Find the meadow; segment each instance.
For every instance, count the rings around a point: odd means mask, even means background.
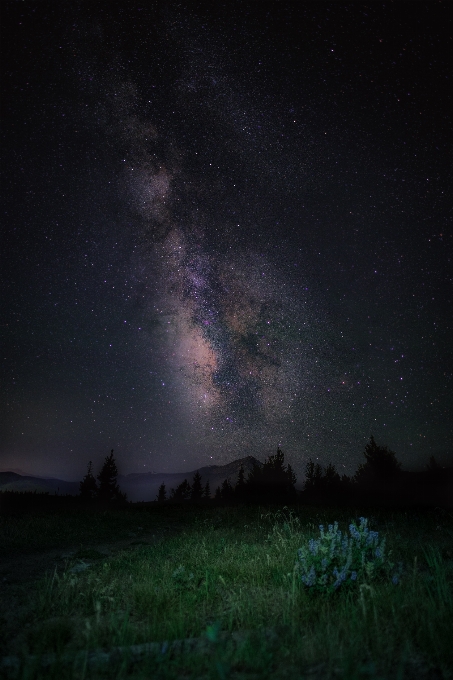
[[[95,511],[71,509],[58,513],[27,514],[0,518],[1,611],[0,675],[14,679],[91,678],[200,678],[248,680],[266,678],[408,679],[413,678],[446,680],[453,677],[453,512],[443,509],[342,508],[295,505],[290,508],[258,506],[136,506]],[[366,516],[370,528],[386,539],[386,556],[400,570],[397,584],[389,578],[363,579],[333,592],[317,592],[302,583],[298,550],[320,535],[319,525],[338,524],[342,530]],[[20,564],[31,565],[48,554],[47,568],[32,576],[21,575]]]

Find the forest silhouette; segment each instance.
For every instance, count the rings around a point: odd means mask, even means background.
[[[369,502],[386,505],[398,505],[436,502],[439,506],[444,499],[448,503],[448,493],[453,481],[453,469],[440,467],[433,455],[423,471],[413,472],[403,471],[395,453],[386,446],[378,445],[372,435],[364,451],[365,462],[361,463],[353,476],[340,475],[332,463],[328,463],[326,467],[309,459],[305,469],[305,479],[302,491],[296,490],[297,478],[290,464],[286,465],[283,452],[279,447],[276,454],[269,456],[263,464],[254,463],[247,477],[243,465],[239,470],[237,480],[226,479],[216,489],[212,497],[209,482],[204,485],[198,470],[193,477],[192,484],[186,478],[178,486],[168,491],[164,482],[160,485],[156,500],[159,504],[170,503],[217,503],[221,504],[236,503],[289,503],[300,502],[345,505],[358,502]]]
[[[325,467],[309,458],[305,468],[305,478],[302,490],[296,490],[297,477],[290,464],[285,464],[284,452],[279,448],[262,463],[253,459],[252,466],[247,475],[242,463],[235,479],[227,478],[212,491],[209,479],[204,481],[198,470],[190,482],[187,478],[174,488],[167,489],[164,481],[160,486],[156,497],[146,502],[161,505],[182,504],[202,505],[249,504],[292,504],[297,503],[340,506],[358,504],[386,506],[425,505],[452,506],[453,468],[441,467],[432,455],[424,470],[418,471],[404,471],[394,452],[384,445],[378,445],[372,435],[363,452],[365,460],[360,464],[352,477],[339,474],[331,461]],[[93,462],[89,462],[86,474],[80,483],[78,496],[63,496],[32,492],[0,491],[0,499],[2,512],[29,505],[44,507],[65,507],[76,503],[92,507],[123,506],[128,503],[126,494],[122,492],[117,481],[118,470],[112,449],[95,478],[93,471]]]

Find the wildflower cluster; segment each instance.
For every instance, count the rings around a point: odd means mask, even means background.
[[[337,522],[328,526],[328,532],[324,531],[323,525],[319,526],[321,536],[318,540],[310,539],[307,547],[299,548],[298,553],[300,578],[303,584],[314,591],[332,592],[337,591],[341,585],[352,587],[358,581],[364,582],[371,581],[393,570],[394,564],[385,559],[385,537],[380,542],[378,532],[369,530],[367,526],[368,519],[361,517],[358,528],[353,522],[349,526],[350,536],[339,531]],[[394,573],[392,580],[394,584],[399,582],[400,573]]]

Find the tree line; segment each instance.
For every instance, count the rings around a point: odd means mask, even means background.
[[[101,502],[118,502],[123,503],[127,501],[127,497],[125,493],[121,492],[117,480],[118,471],[112,449],[110,455],[106,457],[103,465],[96,479],[93,474],[93,466],[92,461],[89,462],[87,473],[80,483],[79,492],[80,496],[83,500],[90,501],[97,500]]]
[[[285,465],[283,450],[278,448],[276,454],[269,456],[262,465],[254,464],[247,477],[243,465],[239,471],[238,478],[234,486],[228,478],[216,489],[212,498],[209,480],[204,484],[201,476],[198,470],[194,475],[191,483],[186,479],[167,493],[166,485],[162,482],[155,500],[160,504],[186,502],[201,503],[210,501],[219,502],[292,502],[298,497],[295,487],[297,478],[290,464]],[[397,461],[395,453],[386,446],[379,446],[372,435],[364,450],[365,462],[360,464],[355,474],[351,477],[344,475],[340,476],[333,464],[329,463],[325,468],[310,459],[306,465],[303,492],[305,498],[332,498],[339,500],[353,496],[355,492],[370,492],[387,488],[398,483],[401,478],[401,464]],[[80,498],[89,501],[97,500],[103,502],[127,502],[126,494],[121,491],[117,483],[118,470],[111,449],[96,479],[94,476],[92,462],[89,462],[87,473],[80,484]],[[442,480],[442,469],[431,455],[430,463],[426,466],[425,475],[426,481],[436,483]]]
[[[424,470],[414,474],[410,473],[409,478],[401,471],[401,463],[397,460],[395,452],[384,446],[378,445],[372,435],[369,442],[365,447],[364,454],[365,460],[358,468],[352,478],[346,475],[340,476],[334,466],[330,462],[325,469],[320,464],[316,464],[310,459],[306,467],[305,473],[306,477],[303,489],[306,498],[314,499],[319,498],[323,500],[330,499],[339,502],[357,497],[362,499],[371,498],[376,494],[375,498],[384,495],[395,501],[409,499],[412,494],[415,499],[416,494],[431,494],[434,498],[433,491],[440,488],[444,482],[448,482],[450,473],[438,464],[433,455],[430,459]]]
[[[290,464],[285,466],[283,452],[278,448],[276,454],[270,456],[261,467],[255,462],[246,480],[244,467],[241,465],[236,483],[232,485],[229,479],[225,479],[221,485],[216,488],[214,495],[214,501],[227,502],[236,500],[241,502],[248,501],[270,501],[274,500],[281,501],[290,501],[296,497],[295,485],[297,478]],[[201,474],[197,471],[194,475],[191,485],[186,479],[175,488],[170,490],[168,497],[165,482],[160,485],[156,500],[160,503],[188,501],[196,502],[211,499],[211,491],[209,481],[203,486]]]

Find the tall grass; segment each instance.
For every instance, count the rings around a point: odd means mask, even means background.
[[[343,529],[360,514],[347,510],[302,508],[297,511],[232,508],[221,508],[190,512],[171,511],[180,521],[179,530],[149,545],[135,545],[107,559],[97,554],[68,562],[65,569],[47,575],[29,591],[20,631],[9,643],[9,651],[25,660],[8,670],[13,678],[89,677],[284,678],[308,677],[383,678],[427,677],[432,667],[440,678],[448,678],[452,665],[453,569],[448,554],[452,525],[449,515],[440,520],[431,512],[414,519],[413,513],[375,511],[368,524],[385,535],[394,559],[404,563],[401,583],[358,584],[357,589],[331,596],[311,592],[301,583],[296,553],[303,544],[319,535],[318,524],[337,520]],[[125,652],[107,667],[87,652],[144,644],[152,641],[165,642],[135,663]],[[142,532],[157,531],[166,517],[161,513],[139,513],[129,528],[139,519]],[[51,664],[43,668],[43,654],[55,653]],[[186,647],[171,642],[189,639],[199,641]]]

